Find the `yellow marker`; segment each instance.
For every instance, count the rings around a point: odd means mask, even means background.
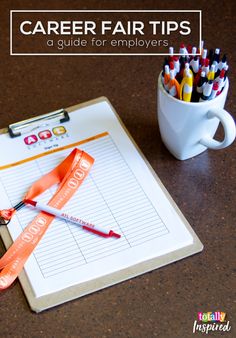
[[[208,80],[211,81],[209,80],[214,80],[215,76],[215,66],[216,65],[212,64],[209,71],[207,75]]]
[[[193,78],[190,72],[188,70],[186,73],[186,76],[184,76],[180,85],[180,100],[182,100],[186,102],[190,102],[191,100],[192,91],[193,87]]]
[[[187,75],[188,71],[193,78],[193,73],[191,69],[189,68],[190,66],[188,62],[187,64],[186,62],[185,67],[183,74],[183,78],[184,77]]]

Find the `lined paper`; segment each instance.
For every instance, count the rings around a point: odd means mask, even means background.
[[[46,278],[102,258],[133,247],[167,234],[168,230],[127,164],[109,135],[84,145],[83,149],[96,159],[92,172],[64,209],[68,213],[79,217],[90,222],[115,231],[122,235],[119,240],[108,240],[85,231],[72,223],[56,220],[52,225],[34,252],[35,258],[44,278]],[[10,199],[12,206],[16,204],[34,181],[54,168],[71,151],[67,150],[55,155],[45,157],[37,160],[32,163],[5,170],[0,173],[2,184]],[[36,212],[29,208],[25,208],[16,215],[22,229],[31,221]],[[46,203],[52,196],[53,190],[46,192],[39,200]]]
[[[40,297],[76,285],[102,277],[185,247],[193,243],[193,238],[179,215],[166,196],[158,182],[123,129],[114,113],[105,101],[76,111],[71,114],[71,120],[66,124],[67,136],[52,143],[56,150],[49,154],[46,149],[43,141],[36,147],[24,148],[23,136],[18,139],[11,139],[4,135],[0,135],[0,142],[4,147],[4,156],[0,160],[0,179],[1,209],[17,204],[24,196],[26,192],[36,180],[59,164],[73,149],[77,141],[80,149],[84,150],[96,159],[90,174],[63,209],[67,213],[121,234],[121,238],[104,238],[91,233],[71,223],[57,219],[53,221],[46,233],[26,263],[24,268],[36,297]],[[24,228],[37,215],[37,211],[29,207],[25,207],[18,212],[9,225],[9,231],[14,241]],[[37,198],[39,202],[47,203],[57,188],[53,187]],[[7,163],[13,163],[30,157],[36,155],[33,160],[5,169]],[[59,149],[66,146],[64,150]]]

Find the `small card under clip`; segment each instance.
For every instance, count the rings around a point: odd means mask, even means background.
[[[69,121],[70,119],[69,115],[67,111],[63,109],[59,110],[57,110],[57,111],[42,115],[19,122],[9,125],[8,130],[9,134],[12,138],[16,137],[21,136],[22,133],[27,133],[39,128],[43,126],[49,122],[53,122],[54,120],[58,121],[62,123]]]

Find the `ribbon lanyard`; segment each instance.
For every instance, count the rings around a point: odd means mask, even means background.
[[[87,176],[94,162],[93,158],[85,152],[75,149],[74,149],[66,159],[50,172],[42,177],[33,184],[25,196],[24,200],[33,199],[55,184],[59,184],[57,191],[50,200],[48,205],[55,208],[60,209],[64,206],[77,190]],[[42,212],[40,212],[24,230],[4,255],[0,260],[0,270],[2,270],[0,274],[0,290],[8,288],[10,286],[20,273],[26,261],[48,228],[55,216]],[[9,221],[16,211],[24,205],[24,202],[20,202],[15,208],[0,211],[0,217]]]

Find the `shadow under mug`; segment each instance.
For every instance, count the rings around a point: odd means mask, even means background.
[[[227,147],[234,141],[236,133],[235,123],[232,117],[224,108],[229,86],[229,82],[227,77],[223,91],[216,98],[202,102],[186,102],[175,98],[168,94],[164,88],[161,79],[161,72],[158,79],[158,121],[162,140],[169,151],[179,160],[184,160],[195,156],[203,152],[208,148],[213,149],[221,149]],[[224,130],[224,139],[221,143],[213,138],[220,122],[222,123]]]

